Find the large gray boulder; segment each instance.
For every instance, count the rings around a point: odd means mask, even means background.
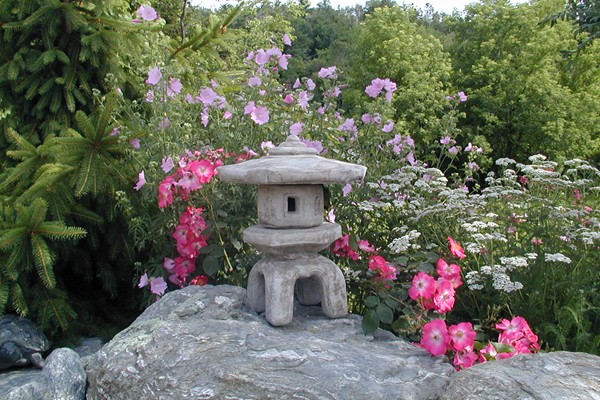
[[[292,324],[278,328],[270,326],[262,317],[244,309],[245,289],[231,286],[192,286],[168,294],[145,311],[131,326],[120,333],[93,356],[87,359],[88,388],[87,399],[236,399],[396,399],[436,399],[455,374],[452,367],[422,350],[383,331],[367,336],[362,334],[360,317],[352,315],[337,319],[325,318],[318,307],[297,307]]]
[[[518,355],[509,359],[481,364],[457,373],[439,400],[479,400],[483,399],[490,400],[516,399],[523,400],[600,400],[600,357],[584,353],[557,352],[530,355]]]

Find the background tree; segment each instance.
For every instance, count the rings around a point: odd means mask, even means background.
[[[576,63],[570,67],[563,55],[564,49],[574,49],[577,45],[570,32],[570,25],[564,22],[556,23],[553,27],[537,25],[542,18],[560,9],[562,2],[551,0],[514,6],[507,1],[486,1],[468,6],[465,16],[456,16],[452,29],[455,35],[453,43],[450,47],[454,62],[453,83],[470,96],[466,106],[467,117],[462,128],[472,134],[482,134],[493,145],[494,157],[508,157],[523,160],[531,154],[541,153],[557,159],[568,157],[591,157],[598,152],[598,119],[600,108],[597,73],[593,78]],[[590,64],[600,56],[596,49],[582,63]]]

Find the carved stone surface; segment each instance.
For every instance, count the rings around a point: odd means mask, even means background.
[[[245,289],[228,286],[192,286],[169,293],[149,308],[128,328],[120,333],[91,358],[87,364],[89,386],[87,400],[112,399],[315,399],[365,400],[380,399],[436,399],[455,373],[450,365],[430,356],[426,352],[383,331],[367,336],[362,334],[360,317],[351,315],[331,320],[322,315],[320,308],[297,306],[294,319],[289,325],[280,328],[272,327],[262,317],[243,308]]]

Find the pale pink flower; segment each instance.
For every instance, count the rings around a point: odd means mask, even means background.
[[[292,94],[288,94],[284,97],[283,101],[287,104],[293,104],[295,100]]]
[[[332,67],[325,68],[325,67],[320,69],[318,73],[318,77],[321,78],[328,78],[335,79],[338,77],[337,72],[337,67],[335,66],[330,66]]]
[[[313,80],[309,78],[308,80],[307,78],[306,84],[309,91],[311,91],[315,90],[316,86],[316,85]]]
[[[327,214],[327,220],[331,223],[335,223],[336,217],[333,207]]]
[[[172,158],[173,157],[167,156],[169,157],[164,157],[161,164],[161,168],[163,171],[163,172],[167,173],[173,169],[174,167],[174,162]]]
[[[388,123],[383,126],[382,131],[386,133],[390,133],[394,128],[395,125],[394,122],[390,121]]]
[[[148,285],[149,281],[148,274],[146,273],[140,277],[140,282],[139,280],[138,288],[142,288]]]
[[[252,111],[250,114],[252,120],[259,125],[263,125],[269,121],[269,111],[267,107],[263,106],[256,106]]]
[[[278,64],[282,69],[287,70],[288,66],[289,60],[291,57],[291,55],[287,54],[283,54],[278,57]]]
[[[298,136],[303,130],[304,128],[304,123],[300,122],[296,122],[298,123],[295,123],[290,126],[290,134]]]
[[[150,6],[146,5],[141,5],[136,12],[137,15],[144,20],[149,21],[153,21],[157,19],[158,19],[158,15],[154,8]]]
[[[352,185],[350,183],[346,183],[346,184],[342,189],[343,196],[348,196],[352,191]]]
[[[303,108],[306,109],[308,106],[309,96],[308,92],[304,91],[303,91],[298,94],[298,105]]]
[[[161,296],[164,294],[167,288],[167,284],[162,277],[157,277],[159,278],[155,278],[150,281],[150,289],[152,293]]]
[[[151,85],[155,85],[159,83],[162,78],[162,74],[160,69],[158,66],[154,66],[156,67],[151,68],[148,74],[148,79],[144,82]]]
[[[292,42],[290,37],[286,32],[283,36],[283,43],[288,46],[291,46],[292,44]]]
[[[451,137],[450,136],[446,136],[441,139],[440,138],[440,143],[445,145],[449,145],[451,141]]]
[[[170,77],[169,82],[167,89],[167,95],[171,97],[175,96],[175,95],[180,93],[183,87],[183,86],[180,80],[176,78],[171,78]]]
[[[259,86],[262,84],[262,80],[258,77],[254,76],[255,77],[250,77],[248,80],[248,86],[253,87]]]
[[[292,87],[294,88],[292,89],[296,89],[302,86],[301,82],[299,78],[297,78]]]
[[[358,244],[359,249],[366,252],[371,253],[369,252],[374,252],[375,250],[374,246],[369,243],[369,241],[365,240],[360,240]]]
[[[138,176],[138,180],[135,186],[134,187],[135,190],[138,191],[146,184],[145,174],[144,171],[141,171]]]
[[[269,62],[271,55],[264,50],[265,49],[260,49],[255,53],[254,58],[254,60],[257,64],[262,66],[263,65]]]
[[[206,88],[201,89],[199,98],[202,103],[206,106],[209,106],[213,104],[218,96],[217,94],[212,88],[206,87]]]
[[[129,144],[130,142],[131,147],[137,150],[140,149],[141,145],[140,139],[136,138],[132,138],[134,139],[130,139]]]

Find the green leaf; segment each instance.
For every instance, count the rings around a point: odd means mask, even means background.
[[[376,296],[367,296],[369,297],[365,298],[364,303],[367,307],[371,308],[375,308],[376,306],[380,304],[380,299]]]
[[[431,263],[426,262],[419,264],[419,265],[417,269],[419,271],[424,272],[429,274],[430,273],[434,270],[434,266]]]
[[[383,322],[387,324],[391,324],[393,322],[393,318],[394,318],[392,310],[385,303],[381,303],[377,306],[376,311],[378,316],[381,322]]]
[[[219,262],[218,261],[216,257],[212,256],[207,256],[204,260],[202,266],[202,267],[204,271],[207,275],[212,276],[218,272],[220,268]]]
[[[366,335],[374,332],[379,326],[379,318],[376,312],[372,310],[368,310],[363,317],[361,325],[362,325],[363,333]]]

